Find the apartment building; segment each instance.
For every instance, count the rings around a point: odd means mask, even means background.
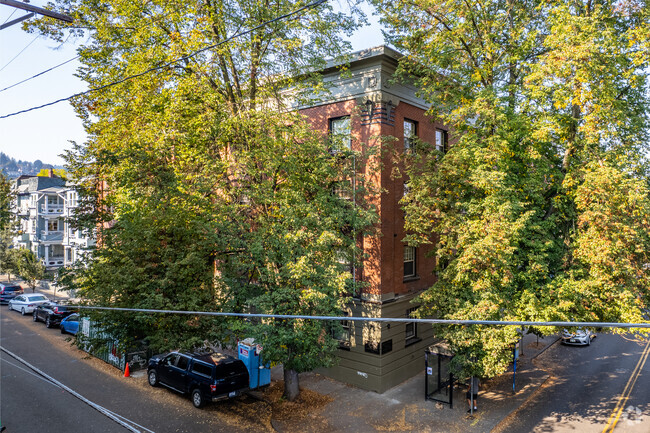
[[[364,254],[363,266],[354,271],[355,277],[365,285],[355,296],[346,313],[351,316],[380,317],[407,317],[418,306],[412,302],[416,296],[435,282],[435,260],[427,255],[427,248],[415,248],[405,244],[404,213],[399,202],[405,193],[408,181],[404,176],[395,176],[400,168],[399,158],[394,158],[395,153],[413,151],[414,137],[432,144],[442,151],[446,150],[448,133],[444,125],[425,115],[429,107],[425,101],[417,96],[417,88],[410,83],[394,81],[394,76],[400,54],[389,47],[382,46],[355,53],[348,69],[344,72],[334,63],[324,71],[324,79],[329,87],[328,96],[316,95],[313,103],[292,106],[310,119],[314,128],[337,138],[353,151],[361,151],[365,148],[374,147],[378,150],[370,160],[357,164],[355,169],[380,192],[370,199],[379,213],[379,236],[358,240]],[[431,328],[413,322],[402,324],[362,324],[350,321],[345,323],[340,345],[338,366],[321,371],[327,375],[362,388],[382,392],[424,371],[424,350],[436,341]]]
[[[76,262],[94,243],[92,238],[72,228],[70,222],[77,204],[77,193],[74,186],[53,174],[50,169],[49,176],[39,176],[23,175],[16,179],[13,186],[15,194],[15,202],[12,209],[18,220],[18,233],[13,242],[17,247],[30,249],[42,260],[47,270],[53,271],[63,266],[69,266]]]

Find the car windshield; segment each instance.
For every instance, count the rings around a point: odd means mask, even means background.
[[[47,300],[46,296],[38,295],[36,296],[30,296],[27,298],[31,301],[38,301]]]

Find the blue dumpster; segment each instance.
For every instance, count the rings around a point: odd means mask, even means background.
[[[263,364],[261,352],[262,352],[262,346],[256,344],[253,338],[249,338],[238,343],[238,357],[246,366],[249,372],[249,376],[250,380],[249,385],[250,389],[254,389],[271,384],[270,383],[271,373],[269,363]]]

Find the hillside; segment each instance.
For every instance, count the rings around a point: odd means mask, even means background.
[[[38,159],[32,162],[18,160],[18,161],[2,152],[0,152],[0,171],[6,176],[11,179],[14,179],[22,175],[37,175],[42,169],[57,168],[64,168],[61,166],[56,166],[51,164],[47,164]]]

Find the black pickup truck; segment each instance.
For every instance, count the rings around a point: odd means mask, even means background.
[[[76,312],[76,309],[54,302],[46,302],[46,303],[36,306],[33,312],[33,322],[41,321],[45,322],[46,327],[49,328],[60,324],[62,319]]]
[[[243,362],[230,356],[215,352],[171,352],[154,356],[149,360],[148,369],[148,381],[151,386],[162,385],[178,392],[189,395],[195,407],[199,408],[209,401],[215,401],[235,397],[248,390],[249,382],[249,373]]]

